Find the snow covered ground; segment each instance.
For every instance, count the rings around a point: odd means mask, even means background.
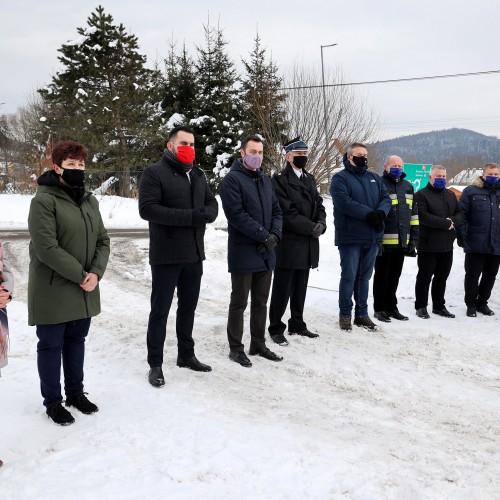
[[[28,240],[5,238],[17,279],[16,300],[9,305],[11,339],[10,362],[0,378],[0,458],[6,463],[0,470],[0,499],[93,499],[192,498],[229,499],[376,498],[411,499],[430,498],[487,499],[500,498],[500,300],[498,283],[490,304],[497,316],[466,318],[463,300],[463,253],[455,249],[455,260],[447,291],[447,307],[458,316],[452,320],[431,315],[431,320],[418,320],[413,310],[416,259],[407,259],[400,284],[400,310],[410,316],[410,321],[381,325],[375,334],[356,327],[349,334],[338,329],[338,293],[339,261],[333,238],[331,201],[325,200],[330,225],[322,239],[320,269],[312,271],[306,306],[307,326],[321,335],[317,340],[291,337],[288,347],[270,346],[285,358],[280,364],[255,358],[249,370],[229,361],[225,327],[231,285],[226,265],[226,232],[214,229],[225,225],[223,214],[207,231],[203,283],[194,331],[197,357],[214,368],[209,374],[177,368],[174,322],[169,320],[164,368],[166,387],[154,390],[147,382],[145,334],[149,309],[150,273],[147,258],[148,238],[113,237],[110,263],[101,287],[104,312],[93,321],[87,344],[85,385],[90,397],[101,409],[92,417],[73,412],[77,422],[69,427],[56,427],[45,415],[38,388],[35,329],[27,326],[26,296]],[[102,215],[108,228],[147,228],[138,216],[136,201],[105,197],[100,199]],[[26,228],[29,196],[0,195],[0,229]],[[249,347],[248,319],[244,341]]]

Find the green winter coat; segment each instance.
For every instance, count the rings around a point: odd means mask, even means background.
[[[80,286],[88,272],[94,273],[101,279],[104,273],[110,253],[110,242],[100,214],[97,199],[89,193],[85,193],[80,205],[65,190],[57,186],[57,177],[52,170],[41,175],[37,193],[31,202],[28,221],[28,225],[31,238],[28,289],[28,325],[57,324],[94,316],[100,313],[100,294],[98,285],[93,292],[85,292]]]

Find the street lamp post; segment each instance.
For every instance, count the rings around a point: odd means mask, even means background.
[[[324,68],[323,53],[323,49],[329,47],[333,47],[339,44],[333,43],[335,44],[323,45],[320,46],[321,50],[321,58],[322,80],[323,103],[324,105],[324,124],[325,146],[325,151],[326,159],[327,155],[329,142],[328,139],[328,130],[327,107],[326,98],[325,83]]]

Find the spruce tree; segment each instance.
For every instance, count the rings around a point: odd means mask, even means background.
[[[193,118],[197,106],[198,88],[194,63],[187,51],[185,43],[180,54],[175,51],[175,43],[170,42],[168,55],[165,61],[165,80],[162,103],[161,104],[163,111],[163,117],[168,123],[174,114],[178,114],[184,117],[183,121],[178,121],[174,124],[186,124]]]
[[[205,32],[205,46],[196,48],[198,55],[196,65],[198,87],[199,91],[196,115],[190,122],[195,131],[197,160],[200,167],[206,170],[208,179],[213,189],[217,190],[221,179],[225,175],[240,144],[242,131],[241,124],[242,109],[241,92],[234,64],[226,50],[227,43],[224,38],[222,28],[208,25],[203,27]]]
[[[284,84],[278,73],[278,67],[272,60],[267,58],[266,49],[261,46],[261,39],[257,33],[249,60],[242,60],[245,70],[245,74],[242,79],[244,110],[245,121],[244,126],[245,135],[258,133],[265,139],[265,149],[264,168],[271,171],[280,170],[282,161],[282,144],[286,140],[285,131],[287,127],[284,108],[286,96],[280,89]]]
[[[80,39],[61,45],[59,60],[65,68],[53,77],[51,83],[39,92],[52,109],[47,121],[52,131],[60,138],[71,138],[87,145],[91,153],[92,167],[120,171],[120,194],[128,195],[130,188],[130,170],[143,168],[161,153],[162,140],[159,134],[162,77],[159,71],[145,68],[146,57],[139,53],[137,37],[126,32],[123,24],[115,25],[112,16],[104,12],[104,8],[99,5],[87,20],[87,27],[77,29]]]

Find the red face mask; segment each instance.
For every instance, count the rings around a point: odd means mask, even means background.
[[[176,156],[179,161],[185,164],[190,165],[192,164],[195,159],[195,149],[190,146],[184,145],[180,145],[177,147],[177,151]]]

